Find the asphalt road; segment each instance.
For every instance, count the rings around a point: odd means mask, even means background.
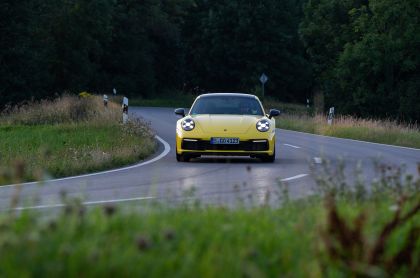
[[[175,123],[178,118],[170,108],[131,108],[130,112],[150,122],[159,139],[159,148],[157,153],[147,161],[125,168],[95,174],[36,183],[30,183],[19,186],[12,185],[0,187],[0,210],[9,210],[12,196],[19,196],[19,204],[17,209],[49,209],[63,206],[62,197],[63,191],[69,198],[76,197],[82,199],[86,205],[99,205],[109,203],[115,203],[131,205],[140,205],[155,200],[165,203],[171,203],[188,200],[193,196],[204,203],[234,205],[241,201],[264,202],[267,197],[279,191],[279,184],[287,185],[291,197],[301,197],[312,193],[315,184],[313,170],[323,168],[321,162],[330,161],[332,168],[344,161],[347,176],[350,184],[354,178],[354,170],[358,165],[368,181],[377,176],[372,162],[379,159],[382,163],[398,166],[405,164],[408,173],[418,176],[417,165],[420,161],[420,150],[369,143],[314,135],[277,129],[277,158],[275,163],[262,163],[258,159],[242,158],[221,158],[207,157],[193,160],[188,163],[175,162]],[[281,121],[281,115],[277,120]]]

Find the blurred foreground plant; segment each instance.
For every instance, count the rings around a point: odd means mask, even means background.
[[[335,199],[331,195],[326,198],[325,207],[327,214],[327,223],[321,234],[326,255],[326,261],[322,262],[324,270],[328,273],[327,268],[327,264],[335,264],[346,272],[356,276],[375,277],[380,277],[400,275],[407,277],[414,277],[420,273],[420,199],[418,195],[412,198],[402,198],[396,206],[394,216],[379,228],[379,232],[374,236],[367,232],[366,218],[369,216],[369,212],[365,210],[361,212],[353,219],[347,219],[339,213]],[[400,245],[395,246],[395,240],[393,237],[398,236]]]
[[[356,171],[353,185],[348,183],[344,173],[344,165],[341,163],[335,168],[325,161],[317,178],[317,192],[324,197],[326,216],[326,222],[321,232],[322,244],[321,253],[325,255],[320,262],[325,274],[331,274],[329,267],[334,265],[344,272],[352,276],[371,277],[384,277],[391,276],[414,277],[420,273],[420,178],[405,174],[404,166],[393,166],[375,163],[375,168],[378,175],[369,185],[366,181],[362,180],[360,170]],[[367,221],[369,217],[375,221],[378,216],[371,213],[370,207],[374,206],[376,211],[390,210],[394,214],[376,225],[376,229],[372,231]],[[339,206],[343,207],[348,206],[356,208],[350,211],[358,211],[357,207],[368,206],[354,216],[350,216],[340,212]],[[394,204],[390,206],[383,205],[388,203]]]

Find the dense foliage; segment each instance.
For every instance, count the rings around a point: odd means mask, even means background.
[[[267,95],[285,101],[304,102],[316,92],[325,94],[326,104],[336,106],[338,112],[363,116],[386,117],[391,116],[406,120],[420,120],[419,68],[420,30],[418,19],[419,5],[415,0],[398,1],[384,0],[267,0],[263,1],[179,0],[148,0],[144,1],[126,0],[25,0],[19,1],[5,0],[0,2],[0,104],[14,103],[33,98],[43,98],[67,91],[73,92],[88,91],[111,94],[112,88],[117,88],[118,93],[134,97],[167,96],[174,92],[229,91],[243,91],[261,94],[259,76],[263,71],[270,77],[266,90]]]
[[[325,93],[327,104],[337,106],[342,113],[356,114],[361,116],[396,117],[405,120],[420,120],[420,58],[419,54],[420,44],[420,27],[418,14],[420,10],[419,2],[414,0],[397,1],[385,0],[309,0],[305,6],[305,14],[300,31],[312,64],[317,87]]]

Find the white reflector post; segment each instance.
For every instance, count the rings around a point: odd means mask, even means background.
[[[122,109],[123,107],[123,124],[126,124],[128,121],[128,99],[129,98],[125,97],[123,99]]]
[[[103,95],[103,102],[105,107],[107,107],[108,103],[108,97],[105,93],[105,95]]]
[[[335,108],[333,107],[332,106],[329,110],[328,121],[328,125],[332,125],[334,117],[334,112]]]

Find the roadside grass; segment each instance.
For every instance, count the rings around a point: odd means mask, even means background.
[[[326,117],[321,115],[317,115],[313,117],[302,115],[284,114],[279,117],[276,122],[277,127],[279,128],[304,132],[328,136],[366,141],[371,142],[410,147],[420,148],[420,130],[418,126],[414,125],[404,125],[391,120],[382,120],[360,119],[349,116],[337,116],[332,125],[328,125]]]
[[[273,210],[262,208],[249,211],[243,210],[231,211],[219,208],[199,208],[153,209],[144,213],[124,213],[117,211],[112,217],[97,209],[82,216],[75,213],[61,216],[47,223],[43,223],[30,214],[26,214],[17,218],[15,223],[6,223],[9,219],[3,219],[2,224],[9,226],[2,234],[0,269],[0,276],[15,276],[48,275],[112,277],[144,276],[151,277],[209,277],[272,276],[279,273],[302,275],[313,272],[313,276],[320,276],[320,271],[316,259],[310,249],[316,247],[311,245],[316,235],[316,219],[322,215],[321,209],[313,210],[309,208],[291,206],[280,210]],[[7,252],[3,246],[8,246]]]
[[[67,205],[59,215],[51,218],[39,217],[36,213],[25,211],[19,214],[9,213],[0,215],[0,275],[7,277],[38,276],[59,276],[112,277],[116,276],[179,277],[356,277],[415,277],[420,269],[420,181],[398,175],[400,170],[381,165],[382,175],[372,184],[343,185],[335,176],[317,177],[319,194],[302,200],[291,200],[282,195],[282,205],[275,208],[266,204],[259,206],[244,206],[233,209],[211,206],[183,204],[170,208],[161,203],[151,203],[141,211],[123,209],[114,205],[88,210],[75,200],[63,200]],[[371,194],[366,190],[373,187]]]
[[[278,109],[280,110],[282,114],[305,115],[312,112],[312,110],[307,111],[309,110],[304,105],[296,103],[291,103],[279,102],[279,101],[272,98],[267,97],[262,100],[262,102],[267,114],[269,111],[269,109]]]
[[[147,124],[139,120],[133,120],[124,126],[120,122],[121,111],[118,104],[110,103],[108,108],[104,108],[99,97],[80,98],[67,96],[53,101],[45,101],[38,103],[30,103],[20,107],[14,107],[3,113],[0,122],[0,171],[9,175],[3,174],[0,180],[0,185],[10,183],[25,181],[41,180],[51,177],[61,177],[92,172],[116,167],[134,163],[147,157],[156,150],[152,132]],[[13,164],[19,163],[26,170],[22,180],[18,181],[12,179]]]
[[[110,102],[108,109],[104,108],[102,101],[100,97],[84,93],[82,98],[70,95],[66,95],[52,100],[43,100],[39,102],[27,102],[11,107],[7,107],[1,112],[0,124],[5,125],[39,125],[50,124],[79,123],[83,122],[92,123],[118,123],[121,117],[121,110],[117,103]]]
[[[184,108],[190,108],[192,104],[196,97],[191,94],[186,94],[179,92],[178,93],[170,94],[166,96],[161,96],[158,98],[136,98],[130,99],[130,106],[156,107],[161,107]]]

